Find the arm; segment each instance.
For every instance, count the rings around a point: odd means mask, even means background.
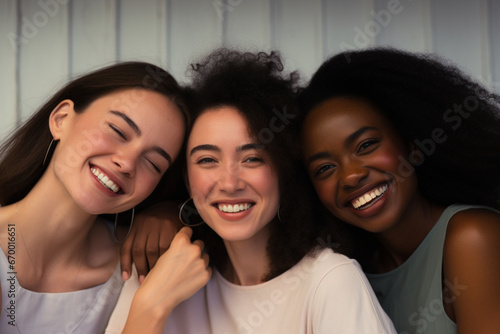
[[[173,240],[168,251],[160,257],[156,265],[150,272],[134,296],[126,324],[123,333],[162,333],[167,319],[174,308],[181,302],[187,299],[207,283],[211,275],[211,270],[208,266],[208,255],[201,252],[204,244],[200,241],[191,242],[192,230],[184,226],[178,233]]]
[[[448,225],[443,257],[444,289],[444,300],[452,305],[445,305],[445,309],[450,310],[452,314],[448,314],[457,324],[458,333],[465,334],[500,333],[500,272],[500,215],[488,210],[475,209],[459,212],[453,216]]]
[[[147,274],[154,266],[161,255],[168,249],[173,238],[182,225],[178,218],[178,211],[177,203],[173,202],[162,202],[151,207],[136,216],[135,220],[129,235],[121,247],[120,260],[123,280],[127,280],[131,274],[131,266],[133,261],[136,266],[139,277],[139,282],[142,282]]]

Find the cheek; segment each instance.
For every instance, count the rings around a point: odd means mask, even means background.
[[[87,129],[75,129],[73,135],[66,140],[62,139],[59,146],[61,146],[61,153],[66,156],[65,159],[73,160],[73,159],[86,157],[94,152],[108,150],[113,144],[113,140],[107,136],[100,130],[95,128]]]
[[[269,201],[278,203],[280,199],[279,190],[279,184],[277,176],[270,170],[263,170],[259,173],[250,174],[251,178],[246,178],[246,183],[253,185],[257,189],[258,189],[262,196],[268,197]]]
[[[161,179],[161,177],[154,175],[152,175],[151,171],[147,170],[144,170],[139,173],[143,176],[141,176],[137,175],[136,178],[137,186],[141,195],[140,197],[144,197],[139,201],[145,200],[144,199],[152,193],[157,186]]]
[[[198,171],[194,170],[189,170],[188,173],[189,186],[191,194],[191,197],[195,198],[206,197],[215,183],[215,176],[211,175],[211,173],[202,173]]]
[[[398,175],[401,168],[402,161],[406,160],[404,152],[396,147],[390,147],[383,150],[376,155],[375,154],[371,160],[372,164],[382,170],[394,175]]]
[[[331,182],[324,181],[322,182],[314,182],[314,187],[317,194],[320,200],[323,204],[326,207],[330,209],[330,208],[334,207],[334,204],[336,199],[334,187]]]

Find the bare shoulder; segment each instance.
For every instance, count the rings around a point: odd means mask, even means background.
[[[0,207],[0,243],[1,251],[7,256],[8,253],[9,241],[11,242],[11,245],[15,245],[16,231],[15,224],[12,219],[14,212],[13,206]],[[2,295],[1,286],[2,282],[0,282],[0,312],[1,314],[2,299]]]
[[[500,311],[500,287],[498,283],[500,279],[500,215],[493,211],[485,209],[470,209],[455,214],[450,220],[447,229],[443,255],[443,264],[444,284],[446,285],[445,298],[450,304],[445,306],[448,314],[454,318],[460,333],[498,333],[500,329],[500,319],[498,315]]]
[[[466,261],[476,261],[480,259],[487,262],[487,258],[492,258],[491,255],[500,253],[500,214],[494,211],[486,209],[471,209],[457,212],[450,220],[447,228],[443,254],[445,263],[451,261],[464,264]]]
[[[5,254],[7,254],[9,240],[9,236],[15,238],[15,224],[12,223],[13,206],[8,206],[4,207],[0,207],[0,241],[1,251]],[[2,312],[2,292],[1,288],[2,282],[0,282],[0,315]]]
[[[446,237],[445,247],[458,248],[462,249],[467,248],[470,252],[474,249],[483,249],[487,248],[500,249],[500,214],[492,210],[475,208],[458,212],[449,220]]]

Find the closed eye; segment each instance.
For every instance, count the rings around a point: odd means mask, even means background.
[[[161,173],[161,170],[152,160],[146,159],[149,164],[159,173]]]
[[[113,124],[109,124],[110,128],[123,139],[125,140],[127,139],[124,133],[115,126]]]

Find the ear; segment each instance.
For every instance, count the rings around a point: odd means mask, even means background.
[[[49,117],[49,127],[52,134],[54,140],[59,140],[65,126],[68,122],[68,118],[74,113],[74,105],[73,101],[67,99],[60,102],[54,109],[51,113]]]

